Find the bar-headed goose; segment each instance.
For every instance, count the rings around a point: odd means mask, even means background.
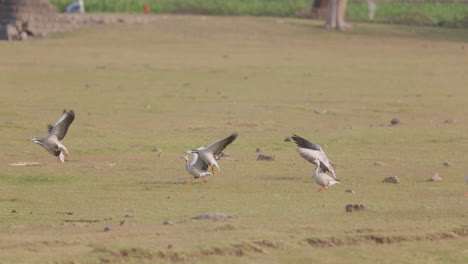
[[[301,156],[308,161],[315,164],[315,160],[320,160],[320,167],[322,172],[326,172],[328,171],[332,173],[334,178],[336,179],[336,175],[333,168],[332,163],[327,157],[325,153],[320,146],[294,134],[292,138],[298,146],[298,151]]]
[[[45,148],[48,152],[57,157],[57,163],[64,162],[64,157],[68,157],[68,151],[66,147],[62,143],[64,138],[67,133],[69,127],[75,118],[75,114],[73,110],[68,111],[64,110],[59,120],[53,126],[48,124],[48,129],[49,135],[44,138],[38,138],[32,137],[28,140],[40,145]]]
[[[195,150],[186,150],[185,153],[194,153],[198,154],[200,160],[201,159],[208,164],[211,168],[212,174],[215,175],[214,168],[215,166],[218,171],[220,171],[219,164],[218,166],[217,160],[219,158],[222,151],[238,137],[238,133],[234,133],[229,136],[223,139],[217,141],[213,143],[207,147],[201,147]]]
[[[192,153],[192,160],[190,163],[188,157],[185,153],[182,157],[186,162],[186,163],[185,167],[187,172],[192,175],[192,179],[189,181],[185,183],[189,184],[192,183],[194,179],[196,179],[211,175],[213,174],[207,171],[208,167],[208,165],[203,159],[199,158],[197,153]],[[207,183],[207,179],[203,178],[203,182]]]

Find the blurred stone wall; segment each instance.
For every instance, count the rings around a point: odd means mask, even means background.
[[[138,14],[58,14],[56,8],[46,0],[0,0],[0,40],[24,40],[30,37],[44,37],[53,33],[63,32],[101,24],[122,23],[146,23],[161,19],[162,16]]]
[[[37,33],[39,35],[43,32],[53,31],[55,26],[54,23],[57,13],[56,8],[46,0],[0,0],[0,39],[8,39],[15,36],[9,36],[8,33],[13,34],[16,28],[16,34],[20,34],[21,32],[26,31]]]

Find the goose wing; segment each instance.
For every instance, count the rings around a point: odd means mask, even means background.
[[[213,153],[214,156],[219,156],[222,151],[238,137],[238,133],[234,133],[229,136],[223,139],[216,141],[206,148],[209,152]]]
[[[298,146],[298,147],[303,148],[309,149],[317,151],[323,151],[321,147],[318,145],[303,138],[294,134],[292,138]]]
[[[292,137],[298,146],[298,151],[301,156],[308,161],[312,163],[316,160],[320,160],[320,168],[325,172],[330,171],[336,179],[336,176],[333,167],[334,164],[329,160],[325,153],[320,146],[305,139],[296,135]]]
[[[73,110],[68,111],[64,110],[60,118],[55,124],[54,126],[49,125],[48,128],[51,135],[53,135],[57,136],[58,140],[61,141],[65,136],[67,132],[69,127],[74,120],[75,118],[75,114]]]
[[[207,170],[209,165],[203,159],[199,158],[198,159],[198,154],[194,153],[193,153],[191,166],[194,168],[195,168],[200,171],[205,171]]]
[[[305,139],[299,136],[295,135],[293,135],[292,139],[294,140],[298,147],[298,151],[301,156],[308,161],[312,163],[318,159],[322,164],[324,161],[324,154],[320,146]]]

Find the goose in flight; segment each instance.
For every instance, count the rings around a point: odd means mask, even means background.
[[[294,134],[292,138],[298,146],[298,151],[301,156],[308,161],[315,164],[315,160],[320,160],[320,168],[322,172],[327,172],[327,171],[332,173],[334,178],[336,179],[336,175],[332,165],[334,165],[327,157],[325,153],[320,146]]]
[[[64,157],[68,157],[68,151],[66,147],[62,144],[62,140],[63,140],[67,132],[69,127],[75,118],[75,114],[73,110],[68,111],[64,110],[59,120],[53,126],[49,124],[48,129],[49,135],[44,138],[38,138],[32,137],[28,140],[40,145],[53,155],[57,157],[57,163],[64,162]]]
[[[214,142],[207,147],[201,147],[195,150],[186,150],[185,153],[194,153],[199,155],[198,159],[202,159],[207,165],[211,167],[212,174],[215,175],[214,166],[219,172],[220,170],[219,166],[217,162],[219,158],[222,151],[238,137],[238,133],[234,133],[229,136],[223,139]]]
[[[313,177],[314,181],[321,186],[318,191],[322,191],[322,190],[326,191],[328,187],[332,186],[332,185],[340,183],[338,181],[327,174],[325,173],[319,172],[319,170],[321,162],[317,159],[313,162],[313,163],[317,165],[315,171],[314,169]]]
[[[189,158],[185,153],[182,157],[186,162],[186,163],[185,167],[187,172],[192,175],[192,179],[189,181],[185,183],[190,184],[191,184],[195,178],[196,179],[211,175],[213,174],[207,171],[208,167],[208,165],[203,159],[199,158],[197,153],[192,153],[192,162],[189,162]],[[204,177],[202,182],[207,183],[207,181]]]

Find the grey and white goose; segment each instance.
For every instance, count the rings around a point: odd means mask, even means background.
[[[198,154],[200,160],[201,159],[211,167],[212,174],[215,175],[214,166],[220,172],[220,168],[217,162],[220,156],[222,151],[238,137],[238,133],[234,133],[229,136],[220,140],[214,142],[207,147],[201,147],[195,150],[186,150],[185,153],[194,153]]]
[[[322,172],[319,172],[319,170],[321,162],[317,159],[313,162],[313,163],[317,165],[316,169],[314,170],[313,177],[314,181],[321,186],[318,191],[326,191],[328,187],[332,186],[332,185],[340,183],[338,181],[327,174]]]
[[[48,129],[49,135],[44,138],[38,138],[32,137],[28,140],[40,145],[45,148],[48,152],[57,157],[57,163],[64,162],[64,157],[68,157],[68,151],[66,147],[62,143],[64,138],[67,133],[69,127],[75,119],[75,114],[73,110],[68,111],[64,110],[62,114],[58,121],[53,126],[49,124]]]
[[[298,146],[298,151],[301,156],[308,161],[312,163],[316,164],[316,160],[320,161],[319,165],[322,172],[327,172],[327,171],[332,173],[334,178],[336,179],[336,175],[334,171],[333,164],[328,158],[325,153],[320,146],[294,134],[292,138]]]
[[[185,153],[182,157],[186,162],[186,163],[185,167],[187,172],[192,175],[192,179],[189,181],[185,183],[190,184],[191,184],[195,178],[196,179],[211,175],[213,174],[208,171],[207,170],[209,165],[203,159],[199,158],[197,153],[192,153],[192,160],[190,163],[188,157]],[[207,183],[207,179],[203,178],[203,182]]]

